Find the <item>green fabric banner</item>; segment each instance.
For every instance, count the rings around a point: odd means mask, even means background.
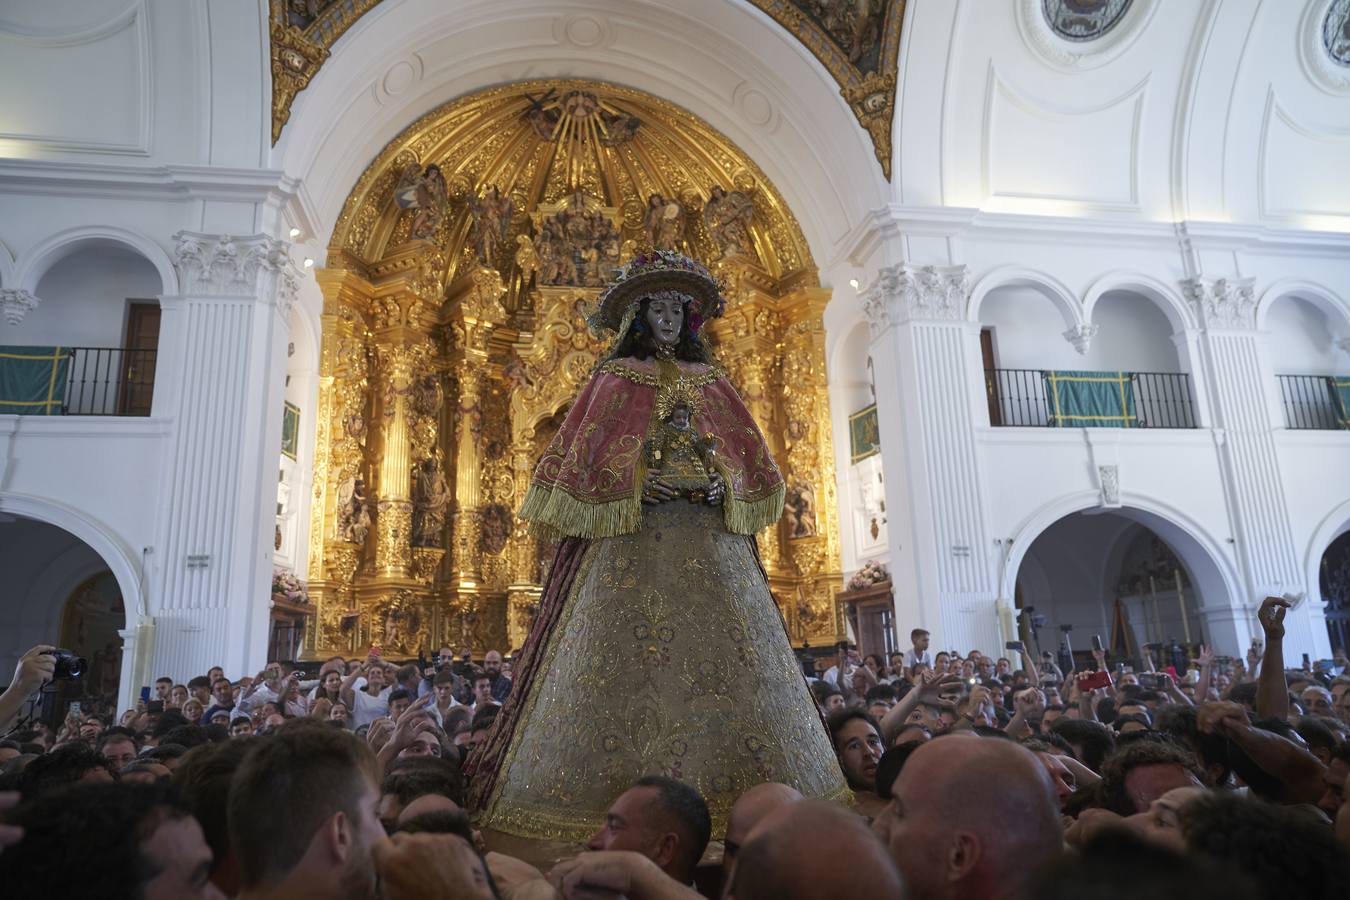
[[[1129,372],[1047,371],[1042,374],[1049,414],[1049,424],[1053,427],[1103,427],[1126,428],[1138,427],[1132,378]]]
[[[0,414],[19,415],[62,415],[70,356],[70,351],[61,347],[0,346]]]
[[[1339,429],[1350,429],[1350,377],[1333,377],[1327,379],[1333,407]]]

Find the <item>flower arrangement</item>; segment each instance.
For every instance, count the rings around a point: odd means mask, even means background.
[[[881,563],[875,560],[867,560],[859,571],[848,580],[846,588],[850,591],[859,591],[890,579],[889,573]]]
[[[309,604],[306,584],[294,574],[278,567],[274,572],[272,581],[271,592],[274,597],[279,596],[292,603]]]

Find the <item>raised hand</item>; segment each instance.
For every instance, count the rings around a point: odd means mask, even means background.
[[[705,503],[711,506],[716,506],[721,505],[725,497],[726,487],[725,483],[719,472],[714,471],[709,474],[711,485],[709,489],[705,494]]]
[[[1257,614],[1257,618],[1261,625],[1268,641],[1282,639],[1285,633],[1284,624],[1285,614],[1292,605],[1282,597],[1267,596],[1262,602]]]

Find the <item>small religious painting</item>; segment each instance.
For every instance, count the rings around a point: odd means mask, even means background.
[[[293,460],[297,459],[298,449],[300,408],[286,401],[284,407],[282,439],[282,453]]]
[[[849,417],[850,435],[851,462],[855,464],[878,453],[880,448],[880,443],[877,419],[877,408],[875,403]]]

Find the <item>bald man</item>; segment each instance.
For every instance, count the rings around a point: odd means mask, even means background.
[[[900,898],[905,896],[900,874],[886,847],[871,833],[863,819],[834,805],[805,801],[778,806],[756,825],[738,856],[733,879],[724,896],[729,900],[805,900],[821,897],[870,897]]]
[[[785,805],[801,801],[803,796],[796,789],[784,784],[770,782],[757,785],[742,793],[733,805],[728,817],[724,841],[723,867],[723,884],[730,884],[735,861],[740,849],[747,840],[752,829],[770,813]]]
[[[884,840],[916,900],[948,900],[977,897],[987,900],[1020,900],[1028,895],[1032,877],[1041,867],[1058,859],[1064,850],[1059,808],[1051,778],[1032,752],[1011,742],[995,738],[953,735],[933,740],[912,752],[891,789],[891,800],[873,824],[874,830]]]

